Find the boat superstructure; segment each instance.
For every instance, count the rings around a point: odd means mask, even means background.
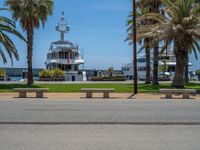
[[[172,49],[168,48],[165,52],[159,54],[159,59],[158,63],[159,69],[159,77],[162,78],[164,74],[165,75],[169,77],[171,80],[174,76],[176,63],[176,59]],[[145,79],[146,77],[146,55],[144,54],[140,54],[137,59],[138,69],[138,78],[141,79]],[[128,81],[133,79],[133,64],[131,63],[127,63],[129,64],[125,64],[122,66],[122,70]],[[153,67],[153,53],[150,53],[150,65],[152,69]],[[192,62],[191,64],[189,61],[188,66],[192,66]],[[161,68],[164,68],[165,65],[166,70],[163,71]],[[151,70],[151,78],[153,73],[152,71],[154,70]]]
[[[45,63],[47,69],[51,69],[58,68],[64,71],[65,71],[65,80],[68,81],[82,81],[83,79],[83,74],[80,70],[79,72],[79,66],[84,64],[84,60],[81,55],[79,49],[78,45],[76,45],[73,43],[64,39],[65,34],[69,32],[70,29],[68,25],[65,21],[64,16],[64,12],[62,12],[62,15],[60,21],[56,27],[56,31],[60,32],[60,40],[52,42],[48,53],[47,55],[47,59]]]

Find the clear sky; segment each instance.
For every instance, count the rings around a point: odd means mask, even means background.
[[[55,31],[55,27],[60,19],[62,10],[64,11],[65,15],[65,19],[70,26],[70,30],[69,34],[64,38],[78,44],[81,51],[84,51],[85,69],[106,69],[112,66],[116,69],[120,69],[123,64],[128,63],[132,61],[132,47],[123,41],[126,37],[126,22],[129,13],[131,9],[131,0],[54,0],[55,2],[53,15],[49,17],[44,28],[37,29],[34,36],[33,68],[43,68],[45,67],[44,63],[46,59],[46,55],[49,49],[51,42],[59,39],[60,37],[59,33]],[[17,46],[20,57],[20,61],[15,61],[13,68],[14,67],[27,67],[26,52],[26,47],[25,43],[14,37],[12,38]],[[200,61],[194,60],[194,57],[191,57],[191,61],[195,65],[191,68],[200,68]],[[1,11],[1,15],[11,17],[11,13],[5,11]],[[17,25],[17,29],[26,36],[18,22]],[[12,67],[10,63],[4,66],[0,59],[0,67]],[[0,8],[4,7],[4,0],[0,0]]]

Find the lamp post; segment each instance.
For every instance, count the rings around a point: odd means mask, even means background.
[[[136,0],[133,0],[133,9],[132,7],[133,11],[132,18],[133,25],[132,29],[133,37],[133,77],[134,75],[133,86],[134,86],[133,89],[133,93],[136,94],[138,93],[138,77],[137,62],[137,49],[136,34]]]

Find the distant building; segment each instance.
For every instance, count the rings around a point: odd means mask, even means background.
[[[45,63],[47,69],[51,69],[58,68],[64,71],[65,71],[65,80],[68,81],[82,81],[83,79],[83,72],[79,70],[79,65],[80,65],[84,64],[84,60],[81,56],[79,50],[78,45],[76,45],[69,41],[64,40],[64,37],[65,33],[68,33],[70,28],[69,27],[65,21],[64,18],[64,12],[62,12],[61,20],[60,21],[56,27],[56,31],[60,32],[60,40],[58,41],[52,42],[48,53],[47,55],[47,59]]]

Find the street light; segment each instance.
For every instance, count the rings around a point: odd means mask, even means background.
[[[133,86],[133,93],[136,94],[138,93],[138,81],[137,83],[138,79],[137,66],[137,49],[136,34],[136,2],[137,1],[133,0],[133,9],[132,7],[133,11],[132,18],[133,25],[132,29],[133,37],[133,73],[134,77],[133,84],[134,88]]]

